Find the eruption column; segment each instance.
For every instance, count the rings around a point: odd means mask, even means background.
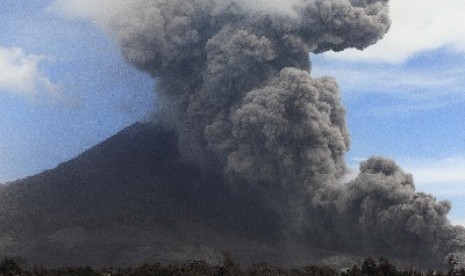
[[[158,120],[176,129],[179,135],[178,147],[185,161],[193,162],[206,171],[221,170],[234,190],[246,185],[260,191],[268,197],[271,208],[282,209],[283,220],[292,226],[282,232],[295,239],[304,240],[311,246],[355,254],[375,254],[390,257],[402,257],[425,264],[432,260],[437,261],[450,251],[463,250],[465,243],[465,230],[461,227],[451,226],[446,217],[451,205],[447,202],[437,202],[433,196],[415,192],[412,176],[403,172],[393,161],[375,157],[361,163],[361,174],[354,180],[344,185],[338,184],[338,180],[346,171],[344,156],[349,146],[349,136],[336,81],[330,78],[311,78],[308,52],[338,51],[352,47],[362,49],[377,42],[389,29],[388,0],[292,0],[288,1],[206,0],[132,0],[119,3],[121,7],[109,16],[94,19],[105,27],[117,41],[126,60],[131,64],[156,78],[159,107]]]

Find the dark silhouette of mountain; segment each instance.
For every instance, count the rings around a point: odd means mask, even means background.
[[[29,264],[42,264],[50,266],[77,265],[110,266],[134,265],[145,261],[184,262],[193,259],[202,259],[212,262],[220,261],[223,251],[230,252],[240,260],[249,261],[279,258],[279,245],[281,223],[273,210],[267,209],[259,193],[244,188],[231,190],[218,172],[202,172],[194,166],[182,163],[176,147],[177,139],[176,133],[162,127],[147,123],[136,123],[91,149],[53,169],[28,178],[5,184],[0,187],[0,254],[21,257]]]

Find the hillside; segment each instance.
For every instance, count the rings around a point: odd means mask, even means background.
[[[30,264],[44,264],[50,266],[75,265],[132,265],[147,261],[182,262],[200,258],[213,262],[220,261],[222,252],[228,251],[245,261],[251,261],[255,258],[272,260],[278,258],[279,248],[269,249],[268,246],[279,242],[279,223],[272,211],[263,208],[262,198],[252,191],[232,191],[228,189],[219,175],[213,172],[202,172],[181,162],[176,148],[177,138],[174,132],[149,124],[136,123],[89,150],[49,171],[4,185],[0,189],[0,255],[20,256]]]

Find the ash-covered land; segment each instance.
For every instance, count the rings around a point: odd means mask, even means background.
[[[96,9],[76,12],[107,32],[119,46],[126,61],[155,78],[158,109],[150,123],[133,125],[101,144],[53,170],[3,186],[0,190],[0,253],[22,256],[34,263],[104,265],[118,262],[129,265],[145,261],[182,261],[200,258],[215,263],[226,250],[243,262],[265,261],[296,265],[311,261],[342,260],[365,256],[383,256],[395,261],[420,267],[441,266],[449,252],[463,252],[465,245],[465,228],[450,224],[447,215],[451,207],[448,202],[437,202],[433,196],[416,191],[412,175],[404,172],[394,161],[375,156],[360,163],[360,175],[344,184],[341,179],[348,171],[343,157],[351,144],[337,82],[330,77],[312,78],[309,54],[355,48],[362,50],[382,38],[390,26],[388,0],[301,0],[279,1],[213,0],[132,0],[127,1],[103,1]]]

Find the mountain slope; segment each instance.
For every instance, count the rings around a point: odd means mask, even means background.
[[[145,261],[182,261],[201,258],[214,262],[219,259],[223,251],[229,251],[246,261],[278,258],[279,248],[270,249],[268,245],[279,243],[280,236],[278,216],[264,207],[263,198],[256,192],[243,190],[239,192],[230,190],[219,175],[213,172],[201,172],[193,166],[182,163],[176,148],[177,140],[176,133],[155,125],[138,123],[131,126],[75,158],[60,165],[56,168],[31,177],[3,185],[0,189],[0,254],[21,257],[31,264],[44,264],[54,266],[83,264],[96,266],[109,265],[117,266],[131,265]]]

